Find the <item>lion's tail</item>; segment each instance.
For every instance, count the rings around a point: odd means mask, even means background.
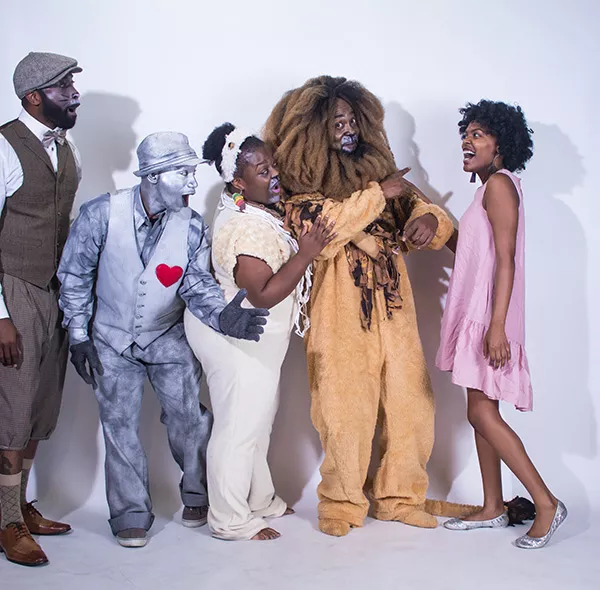
[[[460,518],[465,517],[481,510],[482,507],[473,505],[456,503],[439,500],[426,499],[424,511],[435,516]]]

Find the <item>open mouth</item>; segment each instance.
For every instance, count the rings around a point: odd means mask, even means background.
[[[358,142],[358,139],[356,135],[346,135],[341,138],[341,149],[347,152],[351,152],[355,150]]]
[[[269,188],[269,192],[273,195],[280,195],[281,189],[280,185],[279,180],[278,178],[273,178],[270,182]]]
[[[466,163],[472,160],[475,156],[475,152],[474,152],[470,150],[463,150],[463,161]]]
[[[191,195],[189,194],[185,194],[187,195],[183,195],[182,197],[184,204],[186,207],[189,206],[189,200]]]
[[[73,104],[69,106],[65,109],[68,114],[72,115],[76,115],[76,111],[77,109],[80,105],[80,103],[76,102],[78,103],[73,103]]]

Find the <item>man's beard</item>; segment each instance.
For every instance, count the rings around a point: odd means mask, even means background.
[[[54,123],[56,128],[57,127],[64,129],[71,129],[75,124],[77,118],[69,116],[67,111],[48,98],[43,90],[40,90],[39,93],[42,99],[43,113],[44,117]]]
[[[336,150],[342,158],[347,158],[354,161],[360,160],[365,154],[366,150],[365,143],[361,142],[359,137],[358,143],[355,149],[351,152],[347,152],[341,149]]]

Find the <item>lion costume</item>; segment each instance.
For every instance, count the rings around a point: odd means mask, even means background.
[[[284,95],[271,114],[265,126],[265,141],[273,147],[286,194],[290,225],[296,236],[319,215],[335,221],[337,235],[314,262],[313,286],[309,306],[310,328],[305,339],[312,404],[311,415],[325,451],[318,491],[319,527],[323,532],[341,537],[352,527],[361,527],[370,505],[364,491],[376,425],[381,424],[381,459],[369,492],[375,519],[400,521],[415,526],[433,528],[438,522],[432,514],[456,516],[471,510],[464,506],[426,501],[428,478],[426,470],[434,439],[434,398],[418,331],[412,291],[402,253],[408,250],[401,236],[406,223],[430,212],[438,221],[437,233],[428,248],[441,249],[453,232],[453,224],[441,208],[420,199],[410,188],[399,198],[386,202],[379,183],[398,170],[383,127],[384,108],[377,98],[358,83],[323,75]],[[350,156],[332,148],[333,120],[337,98],[342,98],[353,108],[360,135],[357,151]]]

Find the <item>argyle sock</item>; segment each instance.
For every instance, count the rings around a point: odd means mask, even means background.
[[[21,493],[21,481],[22,473],[11,475],[0,475],[0,528],[3,529],[12,523],[19,523],[23,522],[23,516],[21,510],[21,503],[20,499]]]
[[[26,498],[28,482],[31,469],[33,463],[33,459],[23,459],[22,474],[20,489],[20,499],[21,505],[25,505],[27,502]]]

